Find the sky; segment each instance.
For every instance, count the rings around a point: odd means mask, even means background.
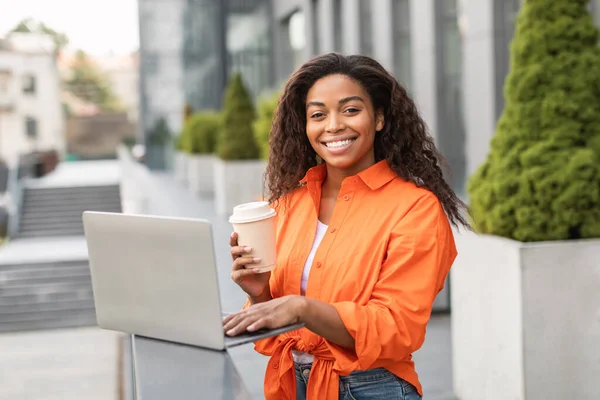
[[[0,0],[0,38],[24,19],[30,17],[44,23],[55,30],[66,34],[70,40],[69,49],[81,49],[91,54],[100,55],[111,53],[125,54],[138,49],[139,43],[137,0],[102,0],[98,1],[82,0]]]

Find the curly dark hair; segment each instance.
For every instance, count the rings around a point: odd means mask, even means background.
[[[376,133],[374,147],[376,161],[386,160],[393,171],[400,177],[434,193],[441,203],[451,223],[456,227],[460,225],[469,228],[469,224],[463,212],[468,210],[467,206],[454,192],[445,180],[442,167],[446,167],[446,162],[438,152],[424,122],[420,116],[415,104],[403,86],[376,61],[368,57],[359,55],[344,56],[336,53],[329,53],[312,59],[300,67],[288,80],[275,112],[270,134],[270,153],[266,176],[267,188],[271,204],[300,186],[300,181],[310,168],[318,165],[318,158],[307,137],[306,130],[306,110],[305,105],[307,93],[316,81],[328,75],[337,74],[346,75],[361,84],[369,95],[376,110],[382,110],[384,117],[384,128]]]

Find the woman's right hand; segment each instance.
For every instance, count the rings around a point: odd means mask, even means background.
[[[260,264],[260,259],[248,256],[252,249],[251,248],[238,245],[238,235],[234,232],[230,237],[231,252],[233,263],[231,277],[235,283],[239,285],[243,291],[247,293],[253,303],[262,301],[259,299],[270,300],[270,292],[269,281],[271,273],[266,271],[262,273],[253,268],[253,264]]]

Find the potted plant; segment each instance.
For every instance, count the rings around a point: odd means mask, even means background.
[[[267,161],[269,157],[269,145],[270,131],[275,111],[277,107],[280,95],[279,93],[274,93],[263,97],[258,101],[257,112],[257,118],[253,125],[255,138],[260,151],[260,159]]]
[[[262,182],[266,164],[260,160],[260,152],[254,136],[253,125],[255,118],[255,112],[252,100],[243,82],[241,74],[237,73],[232,76],[225,93],[223,109],[223,129],[217,140],[217,153],[218,157],[215,167],[215,205],[217,214],[225,215],[231,212],[234,206],[244,202],[254,201],[262,196]]]
[[[154,126],[147,136],[146,149],[146,155],[145,157],[147,166],[153,170],[162,170],[166,169],[167,163],[167,150],[169,153],[172,139],[172,135],[167,122],[165,118],[161,117],[156,120]]]
[[[212,195],[214,191],[214,169],[215,157],[214,155],[216,140],[222,125],[221,121],[221,117],[218,113],[211,111],[203,111],[195,114],[190,117],[185,126],[183,135],[184,141],[183,145],[189,155],[187,163],[188,171],[187,176],[189,189],[196,195]]]
[[[188,160],[189,156],[185,151],[185,144],[184,146],[185,139],[183,131],[175,138],[174,171],[174,175],[175,181],[187,187],[188,181],[187,175],[188,173]]]
[[[599,36],[584,0],[528,0],[523,4],[517,20],[517,30],[511,46],[511,70],[505,86],[506,105],[497,127],[487,159],[470,180],[468,189],[474,226],[479,234],[461,234],[456,236],[459,254],[451,275],[453,363],[454,393],[461,400],[596,398],[600,395],[600,242],[600,157],[600,51],[597,45]]]
[[[177,182],[185,186],[188,186],[188,163],[189,155],[185,149],[185,145],[186,139],[185,134],[185,127],[193,113],[193,111],[190,105],[186,104],[184,108],[183,129],[177,137],[175,141],[174,168],[174,177]]]

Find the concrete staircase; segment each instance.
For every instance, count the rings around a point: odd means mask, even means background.
[[[84,235],[82,220],[82,212],[87,211],[121,212],[121,203],[118,185],[54,188],[25,188],[19,229],[18,238],[29,238],[67,236],[77,236]]]
[[[92,325],[96,323],[93,298],[88,261],[84,260],[60,261],[20,264],[0,265],[0,332],[66,327],[73,326]]]
[[[0,332],[35,330],[92,325],[96,324],[93,295],[82,220],[82,212],[90,211],[121,212],[119,167],[115,161],[61,163],[56,171],[40,179],[24,179],[18,233],[0,248]]]

